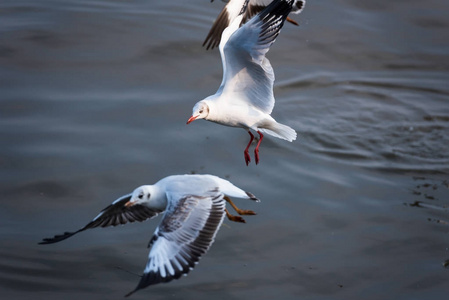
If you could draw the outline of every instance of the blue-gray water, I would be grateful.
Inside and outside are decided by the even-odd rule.
[[[442,265],[449,259],[449,6],[445,0],[405,1],[309,0],[302,15],[292,17],[300,23],[299,28],[287,23],[268,55],[276,74],[274,118],[298,131],[298,140],[292,143],[266,136],[261,147],[261,164],[245,166],[243,152],[249,137],[245,131],[200,121],[185,125],[195,102],[215,92],[221,80],[221,62],[217,51],[207,51],[200,46],[216,16],[224,5],[221,1],[112,1],[33,1],[3,0],[0,4],[0,184],[1,206],[0,299],[119,299],[136,286],[147,259],[147,244],[159,220],[113,228],[90,230],[56,245],[36,245],[43,238],[82,227],[113,200],[142,184],[150,184],[167,175],[194,172],[216,174],[257,195],[263,202],[236,201],[240,207],[255,210],[259,215],[246,217],[247,224],[224,223],[213,246],[193,272],[177,281],[144,289],[133,295],[133,299],[389,299],[445,299],[449,292],[449,270]]]

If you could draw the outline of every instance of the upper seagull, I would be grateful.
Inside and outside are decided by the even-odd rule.
[[[259,161],[259,147],[265,133],[291,142],[296,139],[296,132],[288,126],[278,123],[270,116],[275,103],[273,92],[274,74],[271,64],[265,56],[278,35],[295,0],[275,0],[262,11],[241,27],[239,26],[244,16],[245,6],[243,7],[242,12],[223,33],[219,47],[223,66],[223,77],[220,87],[216,93],[196,103],[193,109],[192,116],[188,119],[187,124],[197,119],[204,119],[228,126],[245,128],[251,136],[250,141],[244,151],[245,162],[247,166],[251,160],[248,151],[254,137],[250,130],[254,130],[259,134],[260,138],[255,149],[255,155],[256,165]]]
[[[75,232],[69,232],[50,238],[46,238],[39,244],[49,244],[61,241],[77,233],[90,228],[111,226],[149,219],[164,211],[165,212],[148,245],[151,249],[149,253],[149,259],[143,273],[141,280],[135,289],[126,295],[127,297],[138,290],[157,283],[170,281],[188,273],[198,262],[202,255],[206,253],[214,241],[215,236],[223,221],[225,214],[232,221],[245,222],[243,218],[231,215],[225,207],[227,201],[241,215],[254,215],[254,211],[238,209],[229,197],[235,197],[260,201],[252,194],[242,190],[228,181],[212,175],[173,175],[162,179],[153,185],[145,185],[137,188],[130,194],[121,197],[108,206],[86,226]]]
[[[212,49],[219,45],[222,33],[224,29],[230,25],[230,24],[240,13],[247,0],[230,0],[225,6],[213,24],[203,44],[208,49]],[[245,10],[243,18],[241,23],[244,23],[253,17],[253,16],[261,11],[274,0],[249,0],[247,9]],[[291,13],[299,14],[303,9],[305,4],[305,0],[295,0],[293,3]],[[288,16],[286,20],[295,25],[299,24]]]

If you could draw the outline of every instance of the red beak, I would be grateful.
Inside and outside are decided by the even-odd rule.
[[[191,116],[188,120],[186,124],[188,124],[194,121],[198,116]]]

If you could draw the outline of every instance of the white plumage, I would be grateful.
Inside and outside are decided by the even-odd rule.
[[[275,76],[269,60],[265,56],[278,35],[287,16],[291,11],[294,0],[275,0],[262,11],[240,27],[244,14],[242,13],[224,30],[219,47],[223,66],[223,77],[220,87],[216,93],[196,103],[187,124],[197,119],[204,119],[224,125],[243,128],[249,132],[251,138],[244,152],[245,161],[248,166],[251,159],[247,151],[254,137],[250,130],[256,131],[259,135],[259,141],[255,149],[255,155],[256,165],[259,161],[259,147],[265,133],[291,142],[296,139],[296,132],[291,128],[277,122],[271,115],[275,102],[273,87]]]
[[[231,221],[244,222],[240,216],[232,216],[225,207],[228,201],[241,215],[254,215],[254,211],[238,209],[229,197],[235,197],[260,201],[252,194],[242,190],[228,181],[212,175],[174,175],[162,179],[153,185],[147,185],[139,187],[129,194],[119,198],[106,208],[86,226],[75,232],[69,232],[50,238],[43,239],[40,244],[49,244],[61,241],[87,229],[98,227],[114,226],[136,221],[143,221],[165,212],[149,243],[150,250],[148,261],[139,284],[128,296],[138,290],[154,284],[171,281],[187,274],[210,248],[226,214]]]

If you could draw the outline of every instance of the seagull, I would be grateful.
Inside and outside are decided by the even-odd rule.
[[[225,207],[227,202],[234,208],[239,215],[256,215],[253,211],[239,209],[229,197],[234,197],[259,201],[252,193],[246,192],[224,179],[211,175],[173,175],[164,178],[153,185],[146,185],[138,187],[131,193],[119,198],[103,210],[89,223],[77,231],[69,232],[49,238],[45,238],[38,244],[50,244],[59,242],[87,229],[111,226],[150,219],[163,212],[163,216],[148,245],[151,249],[149,253],[149,258],[140,281],[136,288],[125,296],[129,296],[135,292],[148,286],[177,279],[182,275],[186,275],[198,262],[202,255],[206,253],[212,244],[225,216],[232,221],[245,223],[243,217],[231,215]]]
[[[239,26],[245,14],[240,14],[223,33],[219,48],[223,66],[223,77],[220,87],[216,93],[196,103],[193,108],[192,115],[188,120],[187,124],[198,119],[203,119],[228,126],[244,128],[250,134],[250,140],[244,151],[244,156],[247,166],[251,160],[248,151],[254,137],[250,130],[256,131],[259,135],[259,140],[254,150],[256,164],[259,164],[259,148],[265,133],[291,142],[296,139],[296,132],[291,128],[276,121],[271,115],[275,102],[273,92],[274,72],[269,61],[265,56],[278,35],[295,0],[275,0],[262,11],[245,24],[239,28]]]
[[[230,25],[235,18],[237,18],[245,4],[246,0],[230,0],[225,6],[215,21],[203,43],[207,50],[219,46],[221,36],[224,29]],[[241,23],[245,23],[255,15],[261,11],[274,0],[249,0],[247,9],[246,9]],[[305,0],[294,0],[291,13],[298,14],[302,11],[305,5]],[[299,26],[298,23],[289,17],[286,20],[295,25]]]

